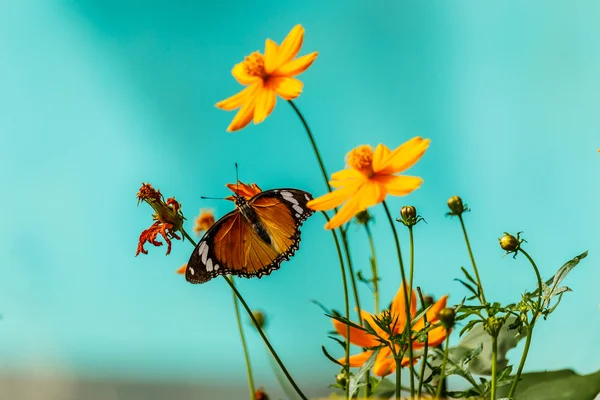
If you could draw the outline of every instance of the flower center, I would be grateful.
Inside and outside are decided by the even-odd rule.
[[[368,177],[372,177],[374,173],[372,165],[373,159],[373,150],[371,146],[367,145],[362,145],[350,151],[346,156],[347,160],[347,164],[352,168],[362,173]]]
[[[247,73],[252,76],[256,76],[265,79],[268,75],[265,70],[264,57],[261,53],[257,52],[253,52],[253,53],[246,57],[245,58],[244,62]]]

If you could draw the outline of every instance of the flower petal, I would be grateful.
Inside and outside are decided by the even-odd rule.
[[[254,90],[254,86],[248,86],[241,91],[234,95],[228,98],[217,103],[215,106],[220,109],[231,111],[236,109],[242,107],[244,103],[248,101]]]
[[[349,357],[349,366],[352,367],[362,367],[362,365],[366,362],[373,352],[374,351],[365,351],[365,352],[354,355]],[[345,362],[345,357],[341,358],[337,360],[342,364],[346,363]]]
[[[361,211],[360,203],[361,197],[355,193],[344,205],[331,219],[325,226],[326,230],[334,229],[338,227],[351,220],[357,212]],[[347,188],[342,188],[335,191],[341,191]],[[357,188],[359,192],[362,185]]]
[[[329,182],[332,187],[336,188],[343,187],[349,185],[362,183],[365,179],[365,175],[356,170],[352,168],[348,168],[334,173],[332,175],[332,180]]]
[[[379,144],[374,151],[372,165],[374,171],[376,172],[381,170],[383,166],[384,161],[389,158],[391,151],[387,146],[383,144]]]
[[[310,201],[307,204],[308,207],[314,210],[320,211],[329,210],[339,206],[347,200],[354,194],[358,187],[347,186],[347,187],[342,188],[326,194]]]
[[[295,78],[287,77],[272,77],[268,79],[268,83],[276,92],[279,96],[286,100],[292,100],[296,98],[302,93],[303,83],[299,80]]]
[[[309,68],[316,59],[318,55],[318,52],[311,53],[285,63],[277,68],[273,73],[278,76],[294,76],[302,73]]]
[[[244,61],[235,65],[232,70],[232,74],[239,83],[243,85],[248,85],[262,80],[260,77],[248,74]]]
[[[361,187],[357,193],[354,196],[359,198],[361,211],[371,207],[381,202],[385,199],[386,195],[386,191],[384,189],[384,185],[382,185],[378,182],[371,180],[367,180]]]
[[[256,101],[256,96],[251,96],[248,101],[242,106],[233,119],[231,123],[227,129],[228,132],[233,132],[242,129],[248,125],[252,120],[254,113]]]
[[[406,320],[406,301],[404,288],[404,284],[401,282],[400,287],[393,300],[391,306],[391,312],[392,318],[397,318],[397,322],[395,328],[395,332],[401,332],[405,328]],[[410,315],[413,316],[416,314],[416,295],[413,289],[412,294],[410,301]],[[405,282],[407,289],[408,287],[408,282]]]
[[[379,342],[375,340],[372,336],[365,331],[358,329],[354,327],[350,326],[350,337],[349,341],[353,344],[362,347],[375,347],[379,345]],[[332,320],[335,329],[342,337],[347,338],[346,334],[347,332],[347,325],[340,321],[335,319]]]
[[[374,329],[378,336],[385,338],[389,337],[389,335],[383,330],[378,326],[374,319],[374,315],[371,314],[362,310],[361,309],[360,314],[362,319],[370,326]],[[382,343],[379,340],[375,339],[377,343],[378,344]]]
[[[254,114],[254,124],[258,124],[262,122],[271,113],[275,106],[276,102],[276,95],[274,91],[268,87],[263,87],[257,92],[256,99],[256,106]]]
[[[376,176],[371,179],[380,183],[384,186],[384,190],[389,194],[395,196],[403,196],[408,194],[419,188],[422,185],[423,181],[422,179],[418,177],[406,176],[402,175],[398,176],[392,175],[385,175],[381,176]]]
[[[428,334],[428,344],[430,347],[434,347],[438,346],[443,343],[446,339],[446,337],[450,334],[452,330],[448,331],[442,326],[432,329]],[[421,348],[425,344],[419,343]],[[420,347],[415,347],[413,344],[413,348],[418,348]]]
[[[390,374],[395,371],[395,360],[391,356],[391,351],[389,347],[383,347],[378,354],[373,368],[373,372],[378,376],[385,376]]]
[[[441,298],[434,304],[431,307],[426,314],[427,321],[433,324],[438,321],[437,315],[440,310],[446,307],[448,296],[446,295]],[[417,332],[423,329],[425,325],[425,320],[426,319],[422,318],[416,322],[413,328]]]
[[[301,48],[303,42],[304,32],[304,28],[298,24],[293,28],[284,40],[281,45],[278,54],[277,61],[277,65],[275,68],[286,63],[291,60],[297,55]]]
[[[424,140],[420,137],[416,137],[406,142],[394,150],[379,166],[382,169],[376,170],[374,169],[377,174],[389,174],[401,172],[413,166],[422,156],[427,149],[430,143],[429,139]]]
[[[279,47],[274,41],[270,39],[266,39],[264,60],[265,72],[270,75],[275,69],[277,65],[277,56],[279,51]]]

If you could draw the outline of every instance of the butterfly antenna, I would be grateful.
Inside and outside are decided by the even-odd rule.
[[[217,197],[212,197],[200,196],[201,199],[219,200],[226,200],[225,198]]]
[[[236,173],[236,188],[239,192],[239,177],[238,168],[238,164],[236,161],[235,165]]]

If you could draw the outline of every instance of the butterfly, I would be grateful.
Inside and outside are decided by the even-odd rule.
[[[234,192],[233,199],[237,208],[219,219],[205,234],[194,250],[187,265],[185,276],[189,283],[204,283],[217,276],[229,274],[248,278],[264,276],[279,268],[282,262],[291,258],[299,247],[300,237],[300,225],[315,212],[306,206],[307,202],[313,199],[310,193],[297,189],[283,188],[259,192],[248,199]]]

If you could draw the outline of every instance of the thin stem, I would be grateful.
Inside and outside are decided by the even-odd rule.
[[[396,229],[390,212],[386,202],[384,200],[382,203],[388,218],[393,234],[395,242],[400,269],[404,294],[406,317],[405,329],[408,341],[409,361],[410,376],[411,398],[414,397],[414,382],[413,378],[414,370],[413,358],[412,339],[412,329],[411,325],[412,317],[410,310],[411,310],[411,306],[412,292],[409,293],[406,280],[406,276],[403,263],[400,245]]]
[[[417,394],[417,398],[421,398],[422,385],[423,385],[425,370],[427,362],[428,350],[428,331],[426,334],[426,339],[424,345],[421,368],[416,394]],[[422,308],[424,309],[427,307],[424,301],[424,298],[420,287],[417,287],[417,291],[419,296]],[[426,313],[423,315],[424,325],[425,327],[427,324],[427,317]]]
[[[395,398],[397,399],[401,399],[401,358],[399,357],[395,357],[396,371],[396,387]]]
[[[349,320],[350,316],[348,288],[345,268],[342,254],[338,238],[336,233],[334,229],[331,230],[334,239],[339,259],[342,279],[344,296],[345,308],[345,318]],[[345,358],[344,368],[346,373],[347,380],[349,380],[349,374],[350,330],[350,325],[346,324]],[[349,384],[346,384],[346,398],[349,398]],[[328,222],[330,219],[326,212],[322,212]]]
[[[474,257],[471,248],[466,229],[462,216],[463,215],[458,216],[462,228],[469,255],[470,257],[474,272],[475,273],[481,296],[480,299],[482,305],[485,305],[487,302],[485,297],[483,288],[478,271]]]
[[[228,284],[245,309],[268,349],[275,360],[290,383],[302,400],[308,400],[298,386],[273,348],[259,324],[251,310],[231,280],[227,276],[223,276],[223,278]],[[193,246],[197,246],[195,242],[183,228],[181,231],[184,237],[188,239]]]
[[[496,400],[497,370],[497,336],[493,335],[492,338],[492,369],[491,374],[492,372],[491,381],[491,400]]]
[[[442,388],[444,380],[445,370],[448,359],[449,345],[449,340],[450,336],[451,335],[447,334],[445,342],[444,354],[443,361],[441,366],[441,370],[440,379],[438,383],[437,389],[435,397],[435,400],[439,400],[442,390]]]
[[[267,352],[267,356],[272,370],[280,386],[288,399],[295,399],[296,396],[289,384],[282,375],[281,371],[275,363],[274,359],[270,356],[268,348],[264,347]]]
[[[250,399],[255,400],[255,389],[254,382],[251,365],[250,358],[242,324],[239,310],[239,306],[237,298],[233,292],[232,292],[236,317],[237,322],[244,354],[246,363],[247,374],[250,393]],[[230,277],[233,286],[235,285],[233,277]]]
[[[294,103],[290,100],[287,101],[292,107],[298,116],[302,123],[307,133],[310,142],[312,146],[321,170],[326,185],[329,192],[331,192],[331,188],[328,181],[328,175],[325,168],[324,164],[317,146],[311,131],[305,119],[300,111]]]
[[[414,262],[414,247],[413,230],[413,226],[408,226],[409,233],[410,255],[409,276],[409,285],[410,293],[412,293],[413,285]]]
[[[344,250],[346,257],[348,269],[349,274],[355,300],[359,322],[362,327],[363,323],[361,313],[362,307],[361,309],[360,303],[356,281],[356,278],[353,269],[353,267],[347,239],[347,230],[340,228],[340,233]]]
[[[528,353],[531,341],[533,330],[541,309],[543,288],[540,274],[537,266],[534,261],[526,251],[522,249],[518,250],[523,253],[530,262],[535,271],[538,284],[538,298],[535,312],[527,329],[527,334],[525,346],[521,358],[520,363],[509,393],[507,397],[511,398],[515,393]]]
[[[370,229],[368,224],[364,224],[366,230],[370,246],[372,256],[371,258],[372,276],[374,292],[374,307],[375,315],[378,315],[379,311],[379,291],[378,286],[379,288],[378,282],[379,280],[378,275],[376,254],[375,249],[373,237]]]

